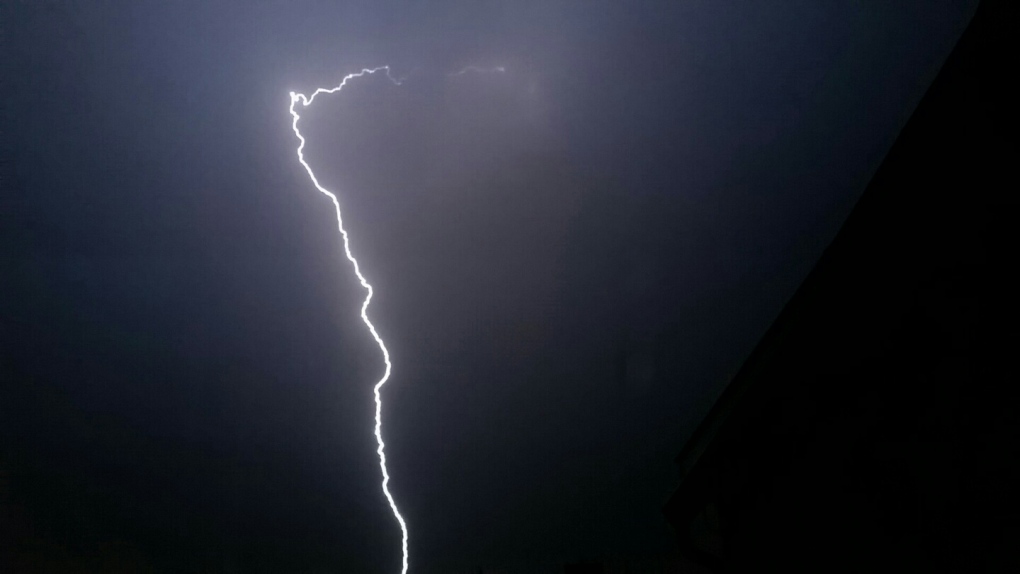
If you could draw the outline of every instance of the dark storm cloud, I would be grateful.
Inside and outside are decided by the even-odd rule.
[[[382,363],[357,317],[360,290],[341,252],[330,204],[312,188],[296,160],[286,94],[334,84],[349,71],[387,63],[408,80],[400,87],[372,78],[312,105],[303,118],[311,165],[340,196],[356,253],[378,293],[371,311],[394,356],[394,377],[384,393],[393,489],[411,526],[412,562],[422,572],[484,564],[669,552],[672,537],[659,511],[674,482],[672,457],[837,229],[970,15],[974,3],[612,3],[219,3],[27,4],[8,10],[15,78],[7,108],[14,150],[4,232],[6,366],[19,391],[5,391],[4,411],[20,511],[40,539],[63,541],[87,554],[116,537],[151,564],[286,565],[293,570],[392,571],[399,560],[399,535],[378,489],[369,392]],[[468,65],[506,65],[506,74],[444,75]]]

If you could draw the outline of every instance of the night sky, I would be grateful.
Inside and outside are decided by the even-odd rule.
[[[343,254],[331,203],[313,187],[297,160],[287,93],[334,85],[350,71],[389,64],[402,86],[375,74],[301,111],[307,158],[324,185],[338,193],[355,254],[377,292],[370,314],[393,355],[394,373],[383,392],[391,487],[411,530],[411,572],[448,572],[499,564],[547,564],[587,558],[674,554],[673,535],[660,510],[678,481],[673,458],[836,232],[971,16],[975,1],[588,2],[9,2],[2,9],[4,97],[0,242],[0,384],[0,486],[5,544],[55,570],[68,567],[146,571],[398,572],[400,533],[381,494],[372,425],[372,386],[382,372],[382,358],[357,314],[364,294]],[[505,66],[505,73],[448,75],[467,66]]]

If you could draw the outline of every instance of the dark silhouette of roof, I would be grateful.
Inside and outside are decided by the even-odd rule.
[[[1020,482],[1020,444],[1017,373],[1020,278],[1020,214],[1016,178],[1016,90],[1015,5],[1005,1],[985,1],[979,9],[833,242],[678,456],[682,482],[664,510],[686,555],[718,571],[810,570],[815,571],[1019,571],[1020,509],[1013,491]]]

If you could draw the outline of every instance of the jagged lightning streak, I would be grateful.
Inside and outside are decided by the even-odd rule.
[[[400,527],[402,535],[402,574],[406,574],[408,569],[408,529],[405,521],[399,511],[388,486],[390,478],[387,468],[385,452],[385,444],[382,437],[382,410],[381,389],[390,376],[392,367],[388,350],[366,313],[375,290],[361,272],[358,262],[352,253],[348,234],[344,227],[340,206],[337,196],[322,186],[304,157],[303,152],[306,142],[298,127],[300,116],[296,110],[296,106],[299,102],[304,107],[309,106],[318,94],[331,94],[341,91],[349,80],[383,71],[391,81],[399,85],[400,81],[392,78],[388,65],[371,69],[363,69],[359,72],[349,74],[335,87],[326,89],[319,88],[310,96],[290,91],[290,113],[293,119],[292,125],[294,133],[300,142],[297,149],[297,155],[300,163],[304,167],[317,190],[330,198],[334,205],[339,231],[342,237],[346,256],[353,266],[355,274],[367,293],[361,307],[361,317],[381,350],[385,364],[384,374],[374,387],[375,411],[375,423],[374,432],[377,443],[377,451],[382,477],[382,490]]]
[[[296,106],[299,102],[303,108],[309,106],[319,94],[332,94],[341,91],[348,81],[382,71],[397,86],[403,81],[392,77],[389,66],[380,66],[349,74],[334,88],[318,88],[309,96],[291,91],[289,111],[293,119],[292,128],[300,143],[297,148],[298,160],[305,169],[317,190],[328,197],[334,204],[339,231],[342,237],[346,256],[353,266],[357,278],[367,292],[361,308],[361,317],[382,352],[385,365],[384,374],[374,387],[375,411],[375,424],[374,431],[382,476],[382,490],[400,527],[402,535],[402,567],[401,574],[407,574],[409,561],[408,552],[408,530],[405,520],[400,513],[388,487],[390,478],[386,464],[385,445],[382,436],[382,410],[381,389],[391,375],[392,365],[387,347],[368,317],[367,312],[374,290],[361,272],[358,262],[352,253],[348,234],[343,225],[342,214],[337,196],[322,186],[304,157],[303,152],[306,142],[298,127],[300,116],[296,110]],[[468,73],[505,73],[503,65],[488,69],[475,66],[468,66],[447,76],[459,76]]]

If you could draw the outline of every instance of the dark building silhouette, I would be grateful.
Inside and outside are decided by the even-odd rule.
[[[716,571],[1020,572],[1020,449],[1018,384],[1020,268],[1016,125],[1018,52],[1013,35],[1016,10],[1011,2],[983,2],[839,233],[680,454],[681,484],[664,509],[685,554]]]
[[[579,563],[572,563],[564,565],[564,574],[603,574],[604,570],[602,564],[593,562],[583,562]]]

